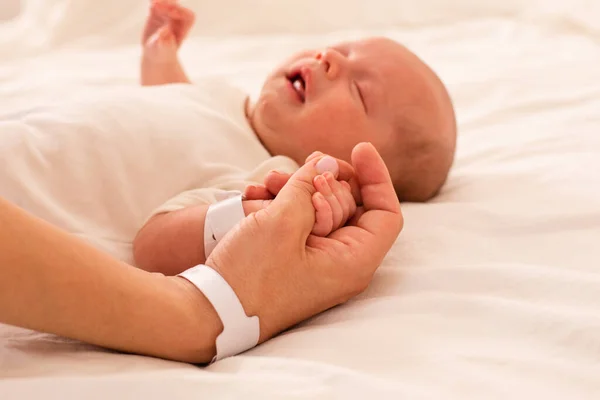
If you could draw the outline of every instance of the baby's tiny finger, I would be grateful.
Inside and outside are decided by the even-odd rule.
[[[328,202],[325,198],[320,192],[316,192],[312,197],[312,202],[315,209],[315,223],[312,230],[312,234],[319,236],[326,236],[332,231],[333,223],[333,217],[331,208]]]
[[[348,218],[350,210],[350,206],[345,200],[344,193],[345,191],[341,183],[334,178],[332,174],[326,173],[325,175],[328,184],[332,192],[332,196],[335,200],[340,210],[339,218],[336,218],[334,222],[334,229],[338,229],[340,227],[345,223]]]
[[[168,8],[164,2],[157,2],[152,4],[152,10],[158,15],[163,18],[166,17],[166,16],[168,12]]]
[[[341,222],[344,218],[344,212],[341,205],[336,196],[333,192],[330,184],[329,183],[329,179],[333,179],[333,175],[330,173],[326,173],[323,175],[315,177],[315,187],[325,198],[329,204],[332,211],[333,218],[333,229],[337,229]]]
[[[331,189],[325,177],[321,175],[319,175],[314,178],[313,183],[317,191],[323,194],[326,198],[332,195]]]
[[[254,200],[255,195],[256,191],[256,186],[249,186],[247,187],[246,187],[243,194],[243,198],[249,200]]]
[[[177,5],[171,5],[169,8],[168,13],[169,17],[175,20],[179,20],[183,19],[182,13],[180,9],[179,9]]]
[[[347,183],[342,181],[342,186],[344,186],[343,193],[344,200],[343,200],[348,206],[348,215],[347,219],[350,219],[355,214],[356,210],[357,207],[356,202],[352,194],[351,190],[349,186],[346,188],[343,184],[343,183]]]
[[[245,189],[244,196],[247,200],[268,200],[273,199],[273,195],[269,192],[265,186],[261,185],[250,185]]]
[[[184,7],[181,7],[181,12],[182,18],[188,22],[191,21],[195,20],[195,13],[189,9]]]

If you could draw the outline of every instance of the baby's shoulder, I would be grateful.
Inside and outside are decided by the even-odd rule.
[[[218,78],[203,78],[190,85],[185,85],[184,92],[191,98],[214,106],[225,105],[229,106],[233,105],[238,106],[246,102],[248,94],[241,88],[224,79]]]

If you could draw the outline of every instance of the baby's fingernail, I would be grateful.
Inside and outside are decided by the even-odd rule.
[[[337,160],[330,156],[325,156],[318,161],[315,166],[316,169],[319,174],[324,174],[322,173],[329,172],[333,173],[337,172],[338,165]]]
[[[314,180],[314,185],[323,187],[321,186],[327,185],[327,181],[323,175],[317,175]]]
[[[281,172],[276,170],[272,170],[268,173],[279,175],[283,175],[283,172]]]

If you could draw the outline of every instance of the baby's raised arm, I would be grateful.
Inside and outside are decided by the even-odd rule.
[[[194,12],[180,5],[175,1],[169,0],[152,0],[149,13],[142,36],[141,84],[145,86],[159,85],[173,83],[191,83],[179,61],[178,51],[194,23],[195,17]]]

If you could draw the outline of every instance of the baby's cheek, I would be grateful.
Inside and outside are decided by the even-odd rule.
[[[334,128],[353,126],[357,121],[357,113],[355,107],[346,100],[342,99],[332,99],[331,101],[323,102],[319,104],[315,104],[313,109],[311,111],[311,121],[321,127]]]
[[[318,150],[339,158],[346,159],[355,143],[359,130],[359,121],[351,115],[354,111],[341,102],[338,104],[331,104],[326,107],[316,107],[309,113],[305,113],[302,123],[302,127],[298,127],[302,133],[301,138],[305,145],[312,150]]]

